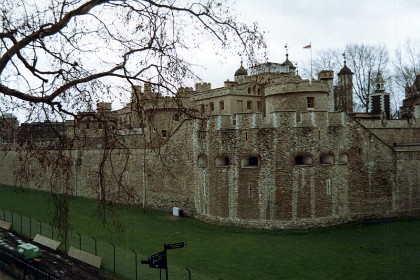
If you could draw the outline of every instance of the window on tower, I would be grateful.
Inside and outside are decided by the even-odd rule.
[[[310,108],[312,108],[310,109],[315,108],[315,98],[313,97],[307,97],[307,106],[308,110]]]

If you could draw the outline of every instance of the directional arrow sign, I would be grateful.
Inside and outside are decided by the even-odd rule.
[[[182,248],[186,246],[185,242],[178,242],[180,243],[167,244],[166,243],[164,247],[165,249],[166,250],[175,249]]]
[[[167,269],[167,264],[166,251],[162,251],[162,252],[157,253],[149,257],[148,260],[142,260],[141,263],[144,264],[149,264],[149,267],[154,268]]]
[[[166,252],[164,251],[158,253],[153,255],[149,257],[150,262],[149,266],[152,267],[157,268],[161,268],[166,269],[167,265],[166,258]]]

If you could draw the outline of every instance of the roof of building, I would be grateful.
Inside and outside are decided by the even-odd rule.
[[[296,68],[293,64],[288,58],[288,54],[286,54],[286,60],[280,65],[285,66],[289,66],[289,69],[292,70],[296,69]]]
[[[237,70],[236,71],[234,76],[245,76],[249,73],[247,73],[247,69],[244,68],[241,60],[241,65],[239,69]]]
[[[347,67],[346,62],[347,61],[344,61],[344,65],[343,68],[339,71],[338,75],[347,75],[351,74],[349,75],[355,74],[350,70],[351,69]]]

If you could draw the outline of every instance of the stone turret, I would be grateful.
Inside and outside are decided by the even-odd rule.
[[[335,111],[345,112],[348,113],[353,113],[353,73],[350,68],[347,67],[345,58],[345,54],[343,54],[344,60],[344,65],[337,75],[338,75],[338,84],[335,89],[334,92]]]
[[[206,82],[202,83],[196,83],[196,92],[199,93],[203,93],[211,90],[211,83],[207,83]]]
[[[243,62],[241,60],[241,65],[239,69],[237,70],[236,71],[234,75],[235,82],[239,82],[245,80],[246,76],[247,78],[248,73],[247,68],[246,70],[243,66]]]
[[[403,101],[403,105],[400,109],[400,113],[402,118],[410,119],[416,116],[419,116],[420,114],[420,73],[417,73],[416,76],[415,80],[412,86],[408,85],[407,84],[406,91],[406,97]]]
[[[286,59],[281,65],[289,68],[289,73],[295,73],[296,68],[293,64],[289,59],[288,56],[289,56],[287,52],[286,54]]]
[[[382,118],[390,119],[390,94],[386,92],[385,91],[384,86],[385,84],[381,71],[378,71],[377,78],[376,76],[375,83],[375,91],[370,96],[370,112],[373,114],[378,114]]]

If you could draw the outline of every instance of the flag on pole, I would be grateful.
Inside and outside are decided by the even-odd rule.
[[[305,49],[310,49],[311,47],[311,42],[310,44],[303,47]]]

